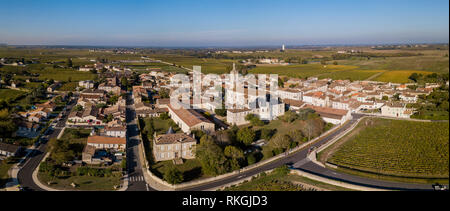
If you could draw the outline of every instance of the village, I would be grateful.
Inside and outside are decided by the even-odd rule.
[[[272,121],[285,114],[288,110],[297,112],[303,109],[311,109],[321,116],[324,121],[336,125],[341,125],[352,118],[351,113],[359,113],[396,118],[408,118],[416,112],[408,104],[415,103],[421,95],[428,95],[440,84],[427,84],[423,87],[417,87],[414,83],[404,84],[387,83],[370,81],[359,81],[320,79],[312,77],[306,79],[290,78],[283,78],[284,84],[275,91],[270,90],[269,86],[264,87],[268,94],[263,96],[258,93],[250,93],[249,86],[255,85],[244,82],[245,86],[243,90],[225,89],[225,104],[228,108],[238,104],[240,109],[226,109],[226,117],[215,116],[205,116],[205,112],[212,114],[221,109],[223,105],[211,101],[208,97],[202,98],[201,104],[191,105],[197,109],[174,109],[169,97],[178,87],[170,83],[171,79],[175,74],[161,71],[156,69],[139,75],[138,81],[129,82],[137,85],[132,86],[131,92],[137,118],[158,117],[163,114],[168,114],[185,135],[175,134],[167,134],[155,138],[154,156],[158,160],[177,159],[181,158],[187,159],[196,157],[190,150],[195,146],[196,142],[191,133],[195,129],[211,134],[220,129],[235,125],[240,126],[249,124],[248,115],[252,114],[264,121]],[[91,164],[103,161],[95,158],[95,150],[112,150],[116,152],[125,152],[127,139],[127,125],[126,121],[127,97],[128,90],[121,89],[121,80],[132,75],[131,70],[118,68],[115,66],[98,63],[90,67],[80,67],[78,71],[88,71],[92,68],[107,70],[97,74],[104,79],[102,83],[95,85],[94,81],[80,81],[78,85],[77,99],[76,104],[68,114],[68,118],[66,124],[68,128],[91,128],[92,130],[83,153],[83,162]],[[33,109],[19,114],[23,120],[17,132],[18,136],[33,138],[38,136],[43,123],[50,118],[56,108],[55,99],[57,94],[52,99],[42,104],[36,104]],[[2,154],[13,155],[21,148],[2,144]],[[208,90],[210,96],[218,95],[214,91],[215,87],[203,84],[202,91]],[[220,76],[225,82],[222,87],[234,83],[233,77],[227,78],[224,74]],[[277,99],[275,104],[271,103],[260,107],[261,102],[269,99],[269,95]],[[46,90],[52,94],[54,90],[58,85],[57,81]],[[239,74],[234,68],[230,75],[237,78]],[[193,72],[189,72],[189,81],[193,82]],[[63,93],[62,100],[67,100],[68,96]],[[184,140],[178,148],[179,140]],[[206,75],[202,75],[202,81]],[[192,88],[188,91],[192,93]]]

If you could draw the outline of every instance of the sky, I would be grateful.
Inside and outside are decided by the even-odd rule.
[[[0,42],[12,45],[87,45],[180,47],[185,46],[228,46],[299,45],[364,44],[420,43],[449,43],[449,0],[293,0],[130,0],[124,1],[111,0],[0,0],[1,9],[0,16]]]

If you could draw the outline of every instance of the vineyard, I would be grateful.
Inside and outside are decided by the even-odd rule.
[[[361,131],[352,136],[346,137],[347,141],[342,145],[338,149],[327,161],[338,166],[361,171],[384,175],[405,177],[422,178],[449,178],[449,122],[420,122],[371,118],[364,120],[356,127]]]

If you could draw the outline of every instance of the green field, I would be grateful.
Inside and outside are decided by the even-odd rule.
[[[404,83],[412,82],[408,79],[411,74],[416,73],[425,75],[433,73],[431,72],[421,71],[411,70],[401,70],[403,71],[398,70],[400,71],[389,71],[385,72],[379,76],[374,79],[374,80],[384,82]]]
[[[224,189],[226,191],[314,191],[318,190],[323,191],[323,190],[336,191],[349,191],[349,189],[327,184],[304,177],[293,174],[284,175],[276,172],[272,172],[265,175],[264,174],[257,177],[254,177],[249,181],[244,182],[240,184],[229,187]]]
[[[319,76],[319,79],[330,78],[334,80],[345,80],[345,79],[353,81],[360,80],[365,80],[370,78],[371,77],[383,72],[383,70],[350,70],[348,71],[340,71],[329,73],[323,74]]]
[[[8,89],[0,89],[0,100],[6,100],[6,101],[10,100],[12,101],[26,94],[26,92],[16,90]]]
[[[434,179],[443,178],[448,180],[449,174],[449,122],[423,122],[370,118],[362,121],[355,130],[327,149],[332,151],[328,156],[327,162],[331,163],[349,170],[377,175],[403,178]],[[321,152],[320,159],[324,159],[323,155],[329,152]]]
[[[250,73],[259,74],[276,74],[284,76],[299,78],[305,78],[313,76],[318,76],[324,74],[337,72],[342,71],[346,71],[353,70],[357,68],[357,66],[332,65],[310,64],[302,64],[300,65],[274,66],[259,66],[251,70]]]
[[[66,82],[68,83],[64,83],[60,88],[57,89],[60,91],[75,91],[78,86],[78,83],[76,82]]]
[[[69,69],[53,68],[53,65],[48,65],[44,62],[65,62],[60,65],[64,66],[68,58],[72,58],[74,66],[93,64],[92,59],[105,59],[109,61],[130,60],[141,60],[141,56],[147,56],[152,59],[156,59],[175,64],[176,66],[160,63],[123,63],[119,66],[125,66],[138,71],[144,71],[148,68],[160,68],[164,71],[182,73],[187,71],[181,67],[191,68],[195,65],[202,65],[202,72],[218,74],[227,73],[227,69],[233,62],[238,63],[241,59],[251,58],[255,59],[260,58],[302,59],[307,60],[310,64],[294,64],[286,66],[274,65],[261,65],[249,71],[250,73],[277,74],[284,76],[302,78],[315,76],[322,78],[360,80],[371,79],[386,82],[406,83],[411,72],[426,73],[432,72],[441,73],[449,73],[449,63],[448,50],[426,49],[409,50],[405,49],[399,50],[376,50],[365,47],[357,48],[372,55],[379,55],[370,58],[353,56],[351,58],[332,60],[338,50],[334,48],[310,49],[290,49],[285,52],[271,51],[263,53],[241,54],[223,54],[227,57],[211,58],[199,58],[189,50],[185,51],[178,50],[168,51],[143,51],[137,54],[129,55],[116,54],[109,52],[90,52],[86,49],[53,49],[40,47],[28,48],[2,47],[0,51],[0,57],[12,57],[29,59],[38,59],[41,64],[31,64],[26,67],[18,67],[6,66],[0,68],[0,72],[14,73],[22,69],[34,73],[40,73],[39,80],[52,79],[65,82],[69,81],[92,80],[96,75],[88,72],[80,72]],[[15,78],[25,79],[30,77],[17,74]],[[387,71],[378,77],[371,78],[382,71]],[[326,60],[328,65],[318,64],[322,60]],[[340,65],[329,65],[335,61]]]
[[[440,73],[449,73],[449,58],[442,56],[449,51],[420,51],[420,53],[424,53],[426,55],[422,56],[398,57],[375,58],[371,58],[370,60],[365,59],[339,60],[339,64],[346,65],[354,65],[359,67],[359,69],[366,70],[412,70],[433,72]]]

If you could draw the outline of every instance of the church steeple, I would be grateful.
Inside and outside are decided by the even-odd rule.
[[[232,74],[238,74],[238,72],[237,72],[235,63],[233,63],[233,68],[231,72],[229,73]]]

